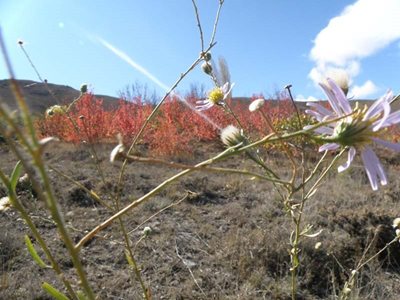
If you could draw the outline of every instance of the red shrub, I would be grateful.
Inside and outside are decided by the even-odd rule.
[[[81,142],[85,140],[92,142],[97,142],[110,136],[109,131],[110,113],[104,110],[102,100],[96,99],[92,94],[85,94],[70,110],[69,112],[62,114],[56,114],[52,116],[48,116],[38,121],[36,125],[37,128],[41,137],[48,136],[53,136],[68,142]]]
[[[111,122],[109,130],[112,135],[119,133],[123,136],[124,141],[126,142],[132,139],[137,135],[145,120],[150,114],[153,108],[150,104],[143,104],[140,98],[135,98],[134,102],[129,102],[120,100],[117,109],[111,113]]]
[[[81,142],[85,140],[91,142],[96,142],[113,138],[117,133],[121,133],[126,143],[130,143],[136,135],[153,109],[153,105],[142,102],[140,96],[129,102],[121,100],[114,109],[106,110],[102,100],[96,99],[91,93],[82,97],[67,114],[57,114],[37,121],[36,126],[41,137],[48,136],[54,136],[69,142]],[[163,103],[155,117],[151,121],[146,129],[142,138],[138,143],[145,143],[154,154],[166,156],[173,156],[184,153],[188,154],[192,152],[194,143],[212,141],[218,139],[220,130],[230,124],[237,126],[236,120],[217,105],[206,111],[200,112],[195,110],[195,104],[197,100],[194,96],[187,96],[186,103],[176,98],[169,98]],[[251,135],[252,141],[269,133],[270,129],[262,116],[259,112],[251,112],[247,109],[251,101],[228,100],[228,104],[239,120],[247,134]],[[266,100],[264,105],[261,109],[274,125],[277,130],[291,131],[297,130],[295,109],[289,99],[281,100]],[[400,139],[400,131],[397,126],[388,129],[387,134],[397,143]],[[259,95],[252,98],[263,98]]]

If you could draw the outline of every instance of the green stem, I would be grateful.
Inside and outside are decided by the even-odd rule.
[[[293,222],[295,223],[294,238],[291,242],[292,248],[290,253],[292,262],[291,273],[292,296],[292,300],[296,300],[297,284],[297,276],[298,268],[300,263],[298,254],[300,249],[299,250],[299,246],[301,235],[301,225],[304,207],[307,200],[311,197],[322,180],[327,174],[346,150],[348,148],[343,148],[335,157],[328,166],[322,173],[311,188],[309,190],[306,195],[302,195],[302,200],[298,209],[297,210],[297,218],[296,213],[292,208]],[[292,194],[287,197],[291,198]],[[317,171],[314,169],[314,173]]]
[[[65,277],[61,269],[51,253],[46,243],[38,231],[35,225],[27,212],[18,200],[17,196],[11,187],[10,182],[5,174],[0,170],[0,178],[6,186],[8,190],[10,200],[13,206],[20,214],[23,220],[24,220],[31,231],[34,237],[37,241],[45,254],[47,258],[50,262],[53,269],[59,277],[63,283],[67,290],[69,294],[73,299],[78,300],[78,296],[75,293],[69,282]]]
[[[50,182],[46,170],[45,172],[44,164],[39,154],[38,154],[33,157],[34,161],[34,165],[37,167],[44,186],[44,192],[43,194],[38,191],[44,197],[53,219],[57,226],[60,235],[70,255],[75,268],[80,280],[81,285],[84,290],[86,295],[90,300],[94,300],[95,297],[87,279],[87,277],[84,270],[79,257],[79,252],[75,248],[64,223],[62,216],[59,210],[57,201],[54,196]]]
[[[43,162],[40,155],[41,153],[41,146],[37,139],[36,134],[28,108],[19,86],[15,79],[9,58],[1,34],[0,37],[0,44],[10,77],[12,91],[20,108],[22,116],[24,120],[25,126],[28,130],[31,142],[26,144],[34,151],[31,154],[33,161],[33,165],[37,167],[40,176],[43,181],[44,189],[43,193],[41,189],[37,189],[38,195],[41,198],[46,202],[48,207],[57,226],[59,232],[71,256],[74,265],[79,277],[80,277],[82,287],[85,291],[87,297],[91,300],[95,299],[94,295],[89,285],[79,258],[78,252],[76,251],[67,231],[60,213],[58,209],[58,204],[54,196],[49,179],[45,170]],[[25,162],[24,167],[29,170],[31,165]],[[31,180],[34,180],[33,172],[31,172]],[[36,184],[37,188],[40,184]]]

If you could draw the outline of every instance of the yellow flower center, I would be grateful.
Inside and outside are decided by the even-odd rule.
[[[216,104],[217,104],[224,99],[224,94],[220,87],[216,87],[209,93],[208,98],[211,103]]]

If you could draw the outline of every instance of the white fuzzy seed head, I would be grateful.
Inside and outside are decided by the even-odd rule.
[[[393,228],[397,228],[400,229],[400,218],[395,218],[393,221],[393,226],[392,224]]]
[[[5,211],[9,209],[12,205],[9,197],[3,197],[1,198],[0,199],[0,211]]]
[[[252,112],[256,111],[262,107],[264,105],[265,101],[264,99],[260,98],[255,100],[249,105],[249,111]]]
[[[325,75],[326,78],[330,78],[331,79],[341,88],[345,95],[347,95],[349,88],[349,79],[348,75],[346,71],[342,69],[333,69],[335,70],[328,71]],[[325,78],[324,83],[325,85],[329,87],[329,85]]]
[[[235,146],[244,141],[244,137],[242,134],[241,130],[234,126],[233,125],[229,125],[221,131],[221,139],[224,144],[229,147],[231,147]]]

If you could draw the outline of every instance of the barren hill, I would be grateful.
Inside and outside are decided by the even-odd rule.
[[[21,87],[29,108],[33,114],[43,114],[48,107],[57,104],[66,104],[72,102],[80,93],[79,91],[69,86],[49,83],[46,84],[30,80],[18,80],[19,86]],[[0,103],[6,103],[11,110],[17,109],[17,105],[16,103],[10,87],[10,81],[6,79],[7,80],[0,80]],[[105,107],[110,108],[117,104],[118,98],[105,95],[94,95],[98,98],[103,99],[103,103]],[[250,103],[251,98],[247,97],[234,97],[233,99],[237,101]],[[373,102],[369,100],[352,100],[351,103],[359,102],[363,105],[365,104],[369,105]],[[300,110],[304,110],[306,107],[306,102],[297,102],[296,105]],[[393,107],[393,111],[400,109],[400,100],[392,104]]]
[[[66,104],[72,102],[75,98],[79,96],[80,92],[72,87],[65,85],[61,85],[49,83],[45,84],[41,82],[37,82],[29,80],[18,80],[18,82],[26,99],[29,108],[33,114],[43,114],[48,107],[57,104]],[[16,110],[17,106],[11,89],[9,80],[0,80],[0,102],[5,103],[12,110]],[[96,97],[103,99],[105,105],[109,106],[116,102],[119,98],[102,95],[96,95]]]

